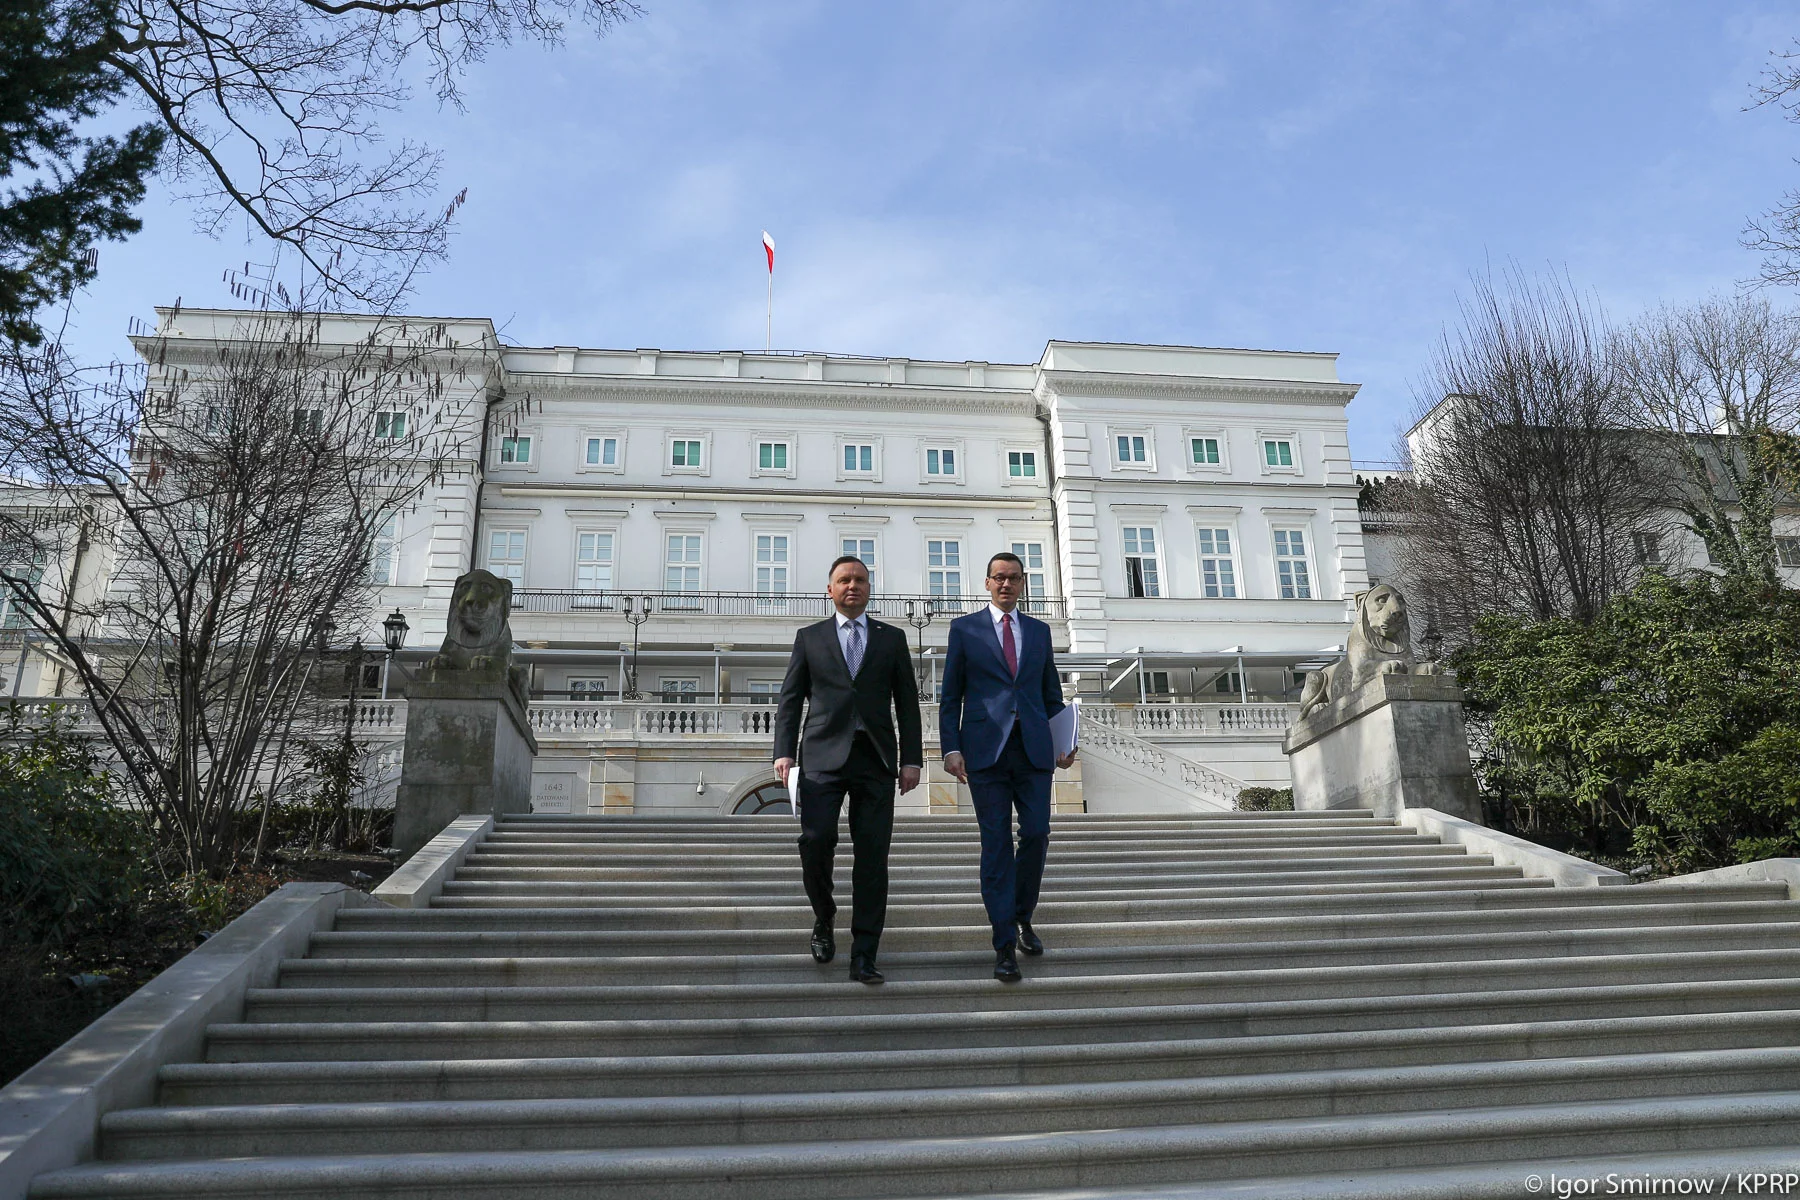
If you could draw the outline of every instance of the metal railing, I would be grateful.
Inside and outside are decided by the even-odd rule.
[[[628,600],[637,612],[648,610],[653,616],[765,617],[793,620],[821,620],[832,612],[831,602],[824,594],[708,591],[676,592],[585,591],[568,589],[515,589],[512,599],[513,614],[587,614],[623,617]],[[988,596],[933,596],[880,594],[870,600],[869,614],[898,623],[907,619],[907,602],[913,603],[915,613],[928,611],[940,618],[953,618],[988,604]],[[1041,618],[1060,619],[1065,615],[1065,601],[1059,597],[1023,599],[1020,610]]]
[[[1101,726],[1144,736],[1225,736],[1249,733],[1281,734],[1291,725],[1298,712],[1298,705],[1281,703],[1249,704],[1197,704],[1151,703],[1123,705],[1110,705],[1095,702],[1083,704],[1083,717]]]

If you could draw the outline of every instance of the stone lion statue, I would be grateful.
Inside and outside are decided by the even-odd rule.
[[[1301,696],[1300,719],[1304,718],[1316,708],[1341,700],[1379,674],[1402,673],[1436,673],[1436,666],[1421,667],[1412,655],[1410,619],[1403,594],[1385,583],[1368,590],[1358,602],[1356,619],[1346,644],[1346,658],[1308,676]]]
[[[428,665],[435,678],[442,673],[459,673],[505,681],[517,692],[524,693],[524,672],[513,663],[513,637],[509,620],[513,583],[479,568],[459,577],[454,585],[444,641]]]

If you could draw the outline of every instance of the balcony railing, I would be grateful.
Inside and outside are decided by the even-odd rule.
[[[1150,738],[1188,735],[1213,736],[1253,733],[1282,733],[1291,725],[1298,712],[1298,704],[1193,704],[1151,703],[1120,706],[1089,702],[1082,705],[1082,716],[1103,726]]]
[[[631,592],[554,589],[518,589],[513,592],[512,611],[516,614],[588,614],[623,617],[628,601],[633,610],[659,616],[684,617],[767,617],[790,620],[820,620],[832,613],[831,601],[821,593],[769,593],[709,591],[679,592]],[[907,603],[913,603],[915,615],[930,612],[939,619],[953,618],[988,604],[987,596],[932,596],[880,594],[871,599],[869,614],[898,624],[907,620]],[[1060,619],[1065,615],[1062,598],[1028,598],[1020,603],[1021,610],[1041,618]]]

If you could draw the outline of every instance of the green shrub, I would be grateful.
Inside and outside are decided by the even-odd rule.
[[[0,716],[0,906],[8,913],[7,934],[29,943],[57,943],[127,911],[141,894],[153,851],[152,844],[138,816],[118,803],[92,744],[55,717],[42,724],[26,724],[17,705],[10,705]]]
[[[1258,786],[1253,786],[1240,789],[1236,798],[1236,809],[1244,811],[1294,811],[1293,792],[1292,788],[1274,788]]]
[[[1733,582],[1703,574],[1674,578],[1658,574],[1606,604],[1590,624],[1490,616],[1478,623],[1475,639],[1455,656],[1487,810],[1502,824],[1547,842],[1567,838],[1591,855],[1638,854],[1665,870],[1681,872],[1800,852],[1800,593],[1785,588]]]

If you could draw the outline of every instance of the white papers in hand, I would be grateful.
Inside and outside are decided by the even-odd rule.
[[[1061,712],[1050,719],[1050,728],[1055,756],[1059,759],[1066,756],[1075,749],[1078,743],[1078,702],[1072,702],[1065,705]]]

